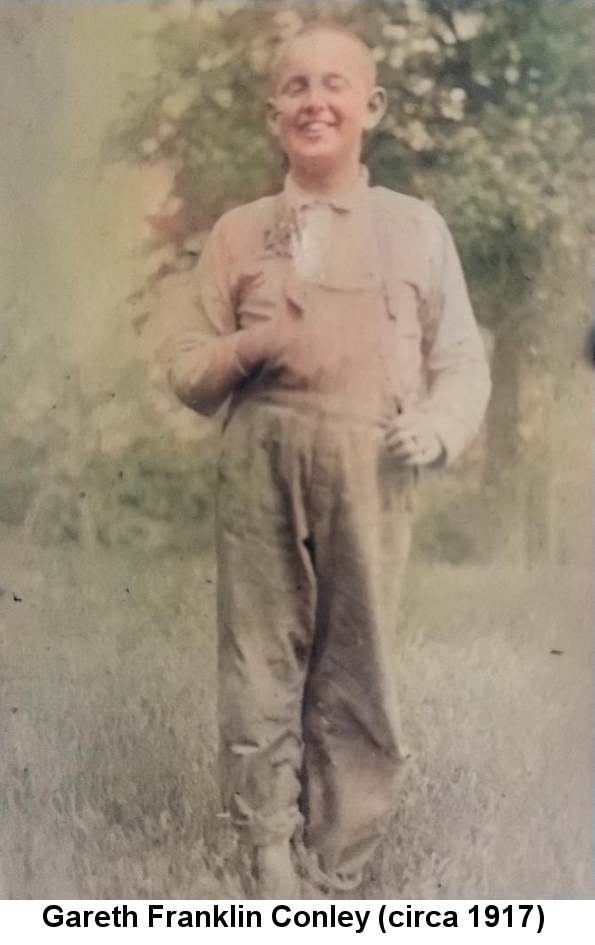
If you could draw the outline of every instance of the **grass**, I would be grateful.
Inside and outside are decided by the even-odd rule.
[[[4,600],[8,631],[4,636],[2,823],[3,897],[11,899],[90,898],[224,898],[239,894],[230,863],[231,843],[218,814],[215,768],[215,663],[214,572],[212,556],[167,555],[157,559],[99,550],[84,556],[75,545],[41,549],[28,547],[17,530],[4,529]],[[403,723],[413,754],[393,827],[374,863],[362,895],[368,898],[590,898],[591,668],[587,570],[521,573],[511,567],[425,566],[416,561],[407,582],[404,623],[395,639],[395,664],[400,682]]]

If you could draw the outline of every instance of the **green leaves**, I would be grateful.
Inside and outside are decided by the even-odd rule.
[[[492,293],[505,268],[512,284],[535,265],[552,238],[564,228],[568,239],[568,216],[584,226],[594,127],[593,67],[589,47],[590,10],[579,0],[522,3],[510,2],[443,3],[438,0],[409,0],[403,3],[346,3],[330,11],[339,21],[354,27],[371,46],[391,104],[380,134],[365,149],[375,180],[390,187],[403,188],[433,200],[455,228],[472,284],[480,294]],[[171,192],[183,202],[187,233],[207,229],[224,210],[275,189],[281,181],[282,159],[267,136],[264,120],[267,65],[279,41],[304,22],[329,13],[329,4],[311,1],[281,12],[265,3],[188,4],[182,14],[165,4],[158,7],[161,25],[152,33],[160,68],[152,89],[139,91],[135,116],[128,108],[119,141],[131,161],[156,163],[166,159],[177,169]],[[165,239],[172,228],[156,226],[156,240]],[[183,235],[177,225],[173,231],[179,245]]]

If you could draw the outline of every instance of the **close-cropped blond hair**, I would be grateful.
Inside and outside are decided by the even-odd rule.
[[[376,63],[369,47],[354,31],[341,24],[330,21],[319,20],[305,25],[292,35],[283,41],[274,54],[270,65],[268,81],[269,94],[273,94],[276,90],[279,73],[287,58],[292,45],[303,38],[318,33],[325,33],[334,34],[351,40],[361,54],[362,62],[367,73],[371,89],[376,85]]]

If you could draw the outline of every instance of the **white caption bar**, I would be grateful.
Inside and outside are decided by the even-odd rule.
[[[322,936],[325,942],[386,942],[403,940],[422,943],[457,939],[457,943],[482,943],[488,941],[558,943],[567,940],[575,944],[591,942],[595,923],[595,902],[582,900],[503,901],[439,900],[409,901],[253,901],[144,901],[29,900],[0,902],[0,927],[5,942],[105,943],[111,941],[138,943],[171,943],[221,940],[243,942],[305,943],[312,936]]]

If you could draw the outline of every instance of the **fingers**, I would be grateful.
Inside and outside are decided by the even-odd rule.
[[[425,466],[435,463],[440,457],[442,453],[441,443],[437,442],[434,444],[420,446],[416,444],[409,446],[405,446],[399,449],[389,449],[389,454],[396,464],[404,467]]]
[[[260,325],[256,325],[249,328],[243,329],[238,333],[238,342],[237,353],[241,364],[247,372],[251,371],[256,365],[266,358],[268,347],[267,327]]]
[[[400,415],[392,421],[386,432],[385,439],[387,449],[392,459],[401,466],[411,466],[428,465],[435,462],[442,454],[442,444],[425,417],[418,414],[409,413]]]
[[[415,440],[411,439],[393,444],[388,446],[388,452],[393,460],[403,466],[413,466],[423,464],[428,461],[425,455],[429,455],[425,447]]]
[[[427,419],[421,414],[414,412],[408,412],[396,416],[389,424],[387,428],[387,438],[399,435],[418,435],[422,434],[430,428]]]
[[[294,346],[297,340],[299,332],[296,326],[296,322],[289,319],[280,324],[271,324],[267,337],[267,344],[266,359],[269,363],[276,364],[284,361],[288,354]]]
[[[423,426],[413,421],[404,423],[396,424],[387,430],[385,441],[388,449],[396,458],[407,459],[418,453],[423,447],[428,438],[428,431],[423,429]]]

